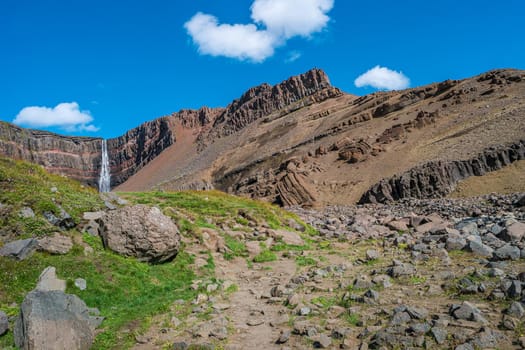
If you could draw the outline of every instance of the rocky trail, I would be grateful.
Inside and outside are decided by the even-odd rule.
[[[394,205],[376,205],[345,207],[329,207],[321,211],[292,208],[304,220],[319,230],[320,236],[287,236],[276,239],[276,233],[263,227],[255,227],[245,237],[250,257],[225,260],[223,243],[210,231],[201,245],[187,245],[196,257],[196,268],[206,269],[214,261],[214,278],[195,281],[196,288],[204,290],[190,305],[175,304],[167,315],[158,315],[147,332],[137,337],[138,344],[133,349],[305,349],[309,348],[348,349],[404,349],[421,348],[444,349],[523,349],[525,345],[524,331],[525,273],[525,231],[523,201],[519,195],[499,196],[494,195],[465,200],[406,200]],[[269,247],[276,255],[276,261],[252,262],[263,247]],[[289,242],[302,239],[304,245],[282,244],[284,239]]]

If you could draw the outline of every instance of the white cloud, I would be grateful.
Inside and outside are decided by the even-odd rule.
[[[252,12],[251,17],[257,23],[263,24],[274,35],[288,39],[295,36],[309,37],[312,33],[319,32],[326,26],[330,19],[326,14],[333,8],[334,0],[255,0],[251,7]]]
[[[287,58],[285,59],[285,63],[290,63],[294,62],[300,58],[301,58],[302,54],[301,52],[295,50],[290,52],[289,51]]]
[[[299,36],[308,38],[313,34],[324,29],[330,20],[327,14],[333,7],[335,0],[255,0],[251,7],[251,17],[255,23],[245,24],[220,24],[215,16],[199,12],[183,25],[197,46],[200,54],[215,56],[220,56],[256,62],[261,62],[273,55],[276,48],[285,45],[286,41],[292,37]]]
[[[222,56],[244,60],[248,59],[256,62],[260,62],[273,55],[275,44],[275,39],[269,32],[260,30],[253,24],[244,25],[240,24],[219,24],[217,18],[213,16],[201,13],[198,13],[184,25],[192,39],[198,46],[200,53],[215,56]]]
[[[354,82],[355,86],[358,87],[370,86],[378,89],[385,90],[398,90],[407,88],[410,84],[410,80],[403,73],[388,69],[388,68],[377,65],[373,68],[369,70],[365,73],[359,76]]]
[[[34,106],[26,107],[21,110],[13,121],[14,124],[20,125],[33,128],[39,128],[56,127],[69,132],[81,131],[94,132],[98,131],[100,129],[90,123],[94,120],[89,111],[80,111],[78,103],[74,102],[70,103],[61,103],[52,108],[48,107]]]

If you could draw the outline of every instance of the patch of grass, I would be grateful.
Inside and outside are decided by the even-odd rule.
[[[324,309],[328,309],[332,306],[337,305],[339,298],[335,297],[334,297],[318,296],[320,297],[313,298],[311,301],[312,304],[319,305]]]
[[[226,246],[229,250],[228,252],[224,253],[224,258],[227,260],[231,260],[235,258],[236,257],[245,257],[248,255],[246,247],[246,245],[242,242],[228,235],[224,235],[225,240],[225,244]]]
[[[301,245],[303,246],[287,244],[283,242],[278,242],[272,246],[271,250],[275,252],[290,251],[299,251],[301,252],[306,250],[310,250],[312,248],[308,245]]]
[[[257,263],[261,263],[274,261],[277,260],[277,255],[273,252],[272,251],[267,249],[263,249],[260,253],[253,258],[253,262]]]
[[[6,205],[7,214],[0,218],[0,225],[4,232],[15,234],[21,238],[44,235],[57,230],[43,218],[43,212],[51,212],[58,214],[58,206],[62,207],[66,212],[70,214],[75,222],[79,223],[83,212],[103,209],[103,202],[95,189],[88,188],[73,180],[46,172],[41,166],[22,161],[18,161],[0,157],[0,203]],[[21,218],[19,212],[24,207],[32,208],[35,214],[35,218]]]
[[[409,283],[415,285],[417,285],[422,284],[426,282],[427,278],[422,276],[411,276],[409,279]]]
[[[356,326],[360,326],[361,324],[361,319],[359,315],[360,314],[352,313],[345,313],[343,317],[346,322],[351,325],[355,327]]]
[[[317,264],[317,260],[311,256],[309,256],[299,255],[301,256],[297,256],[295,260],[297,265],[302,267],[307,266],[313,266]]]
[[[96,250],[89,256],[85,256],[81,247],[77,246],[68,254],[61,256],[37,253],[22,262],[0,257],[0,304],[21,303],[26,294],[35,287],[39,275],[46,266],[56,266],[58,277],[67,280],[67,293],[75,294],[85,301],[88,306],[98,308],[106,319],[102,325],[102,332],[96,337],[93,349],[125,349],[134,344],[133,333],[141,330],[150,316],[168,311],[174,299],[191,300],[197,292],[190,289],[194,275],[189,266],[194,261],[191,255],[181,252],[172,262],[160,265],[150,265],[131,258],[126,258],[102,249],[96,237],[85,236],[86,242]],[[72,282],[79,277],[87,280],[87,290],[79,291]],[[12,345],[12,338],[3,336],[0,340],[0,348],[7,348]]]
[[[239,289],[238,285],[236,284],[231,284],[227,289],[226,287],[225,291],[224,291],[226,295],[230,295],[238,291]]]
[[[266,222],[271,229],[285,229],[287,220],[291,218],[299,222],[300,221],[295,214],[290,213],[274,205],[268,203],[230,195],[219,191],[184,191],[182,192],[144,192],[120,193],[118,194],[132,203],[138,203],[158,206],[162,209],[172,207],[189,216],[200,217],[204,217],[214,222],[221,219],[228,218],[236,220],[241,218],[242,225],[246,224],[238,214],[240,210],[251,213],[249,214],[259,222]]]

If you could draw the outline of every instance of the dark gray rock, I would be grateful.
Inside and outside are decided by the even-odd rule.
[[[282,330],[278,340],[275,342],[278,344],[282,344],[286,343],[289,339],[291,335],[291,331],[289,330]]]
[[[96,221],[100,227],[100,234],[102,238],[104,246],[122,255],[136,257],[142,261],[160,263],[172,260],[177,255],[180,245],[180,235],[177,227],[170,218],[166,216],[156,207],[150,207],[143,205],[136,205],[120,208],[109,212]]]
[[[27,294],[21,306],[20,313],[16,320],[14,331],[15,344],[20,348],[27,349],[89,349],[93,343],[95,325],[98,321],[93,319],[85,303],[75,295],[66,294],[60,291],[33,291]]]
[[[431,328],[429,324],[427,323],[414,323],[410,325],[409,329],[409,333],[410,333],[417,336],[424,335],[429,332]]]
[[[30,256],[37,248],[38,242],[36,239],[31,238],[29,239],[19,240],[8,243],[1,247],[0,248],[0,256],[8,257],[13,258],[17,260],[23,260]]]
[[[325,349],[330,347],[332,343],[332,341],[330,337],[329,337],[324,333],[320,335],[318,340],[315,342],[314,343],[314,347],[316,348],[320,348]]]
[[[1,336],[7,332],[9,328],[9,321],[7,315],[2,311],[0,311],[0,336]]]
[[[457,319],[467,320],[472,321],[476,321],[481,319],[477,316],[481,316],[480,310],[474,305],[467,301],[465,301],[460,305],[452,305],[449,313]]]
[[[505,338],[502,333],[493,329],[487,328],[482,328],[480,332],[475,335],[470,342],[476,349],[482,349],[497,348],[500,341],[501,341]]]
[[[504,285],[506,288],[504,290],[505,294],[508,298],[515,299],[520,297],[522,292],[522,282],[518,280],[513,280],[509,283]]]
[[[519,319],[523,318],[525,315],[525,310],[522,304],[519,302],[513,301],[515,302],[512,302],[508,309],[504,312],[509,315],[515,317]]]
[[[175,350],[187,350],[189,346],[188,345],[186,342],[182,341],[183,342],[177,342],[173,343],[172,348],[170,349]]]
[[[405,310],[410,316],[413,319],[419,320],[423,320],[427,318],[429,314],[428,310],[424,309],[426,308],[419,307],[407,306]]]
[[[433,337],[437,344],[441,345],[445,343],[447,339],[448,333],[446,329],[444,328],[438,327],[434,327],[431,329],[431,333]]]
[[[468,250],[475,254],[476,255],[488,258],[493,256],[493,254],[494,250],[490,247],[482,243],[480,243],[476,241],[470,241],[468,244]]]
[[[75,221],[73,219],[62,207],[58,207],[59,211],[59,212],[58,216],[51,212],[44,212],[43,214],[47,221],[53,225],[58,227],[61,229],[66,230],[74,228],[76,225]]]
[[[493,254],[495,259],[504,260],[516,260],[520,259],[520,253],[521,253],[519,248],[509,243],[508,243],[503,246],[495,250]]]
[[[416,270],[414,266],[413,265],[409,263],[405,263],[395,260],[394,260],[392,265],[387,271],[387,272],[391,277],[395,278],[403,276],[409,276],[415,274]]]
[[[411,317],[407,312],[403,311],[399,312],[396,312],[393,316],[390,322],[390,325],[395,326],[404,324],[408,323],[411,319]]]
[[[461,250],[466,247],[467,243],[465,239],[461,237],[448,237],[446,243],[446,248],[448,251],[457,250]]]
[[[468,343],[464,343],[464,344],[459,345],[454,348],[454,350],[476,350],[472,344]]]

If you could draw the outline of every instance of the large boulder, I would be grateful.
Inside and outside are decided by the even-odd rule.
[[[8,243],[1,247],[0,248],[0,256],[9,257],[18,260],[23,260],[30,256],[36,249],[38,244],[37,240],[32,238],[28,238],[30,239],[19,240]]]
[[[99,233],[103,241],[104,246],[122,255],[137,257],[140,261],[160,263],[172,260],[178,253],[180,245],[180,238],[179,231],[177,227],[170,218],[161,213],[159,208],[142,205],[122,207],[109,212],[97,220],[99,227]]]
[[[35,289],[27,294],[23,302],[13,330],[16,346],[25,350],[50,350],[89,349],[93,343],[95,330],[104,318],[98,316],[98,309],[89,309],[82,300],[74,295],[65,294],[66,285],[65,281],[57,278],[55,268],[51,266],[43,270]],[[96,314],[91,317],[91,313]]]
[[[35,290],[27,294],[21,306],[20,313],[15,322],[14,335],[16,347],[26,350],[73,350],[90,349],[94,339],[94,330],[97,326],[95,319],[89,315],[89,310],[84,302],[76,296],[67,294],[61,291],[43,291]]]

